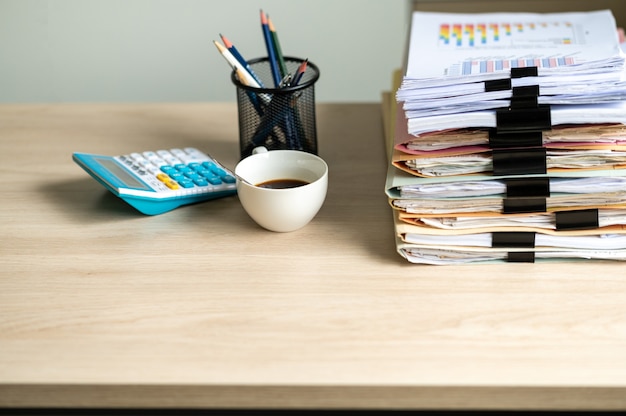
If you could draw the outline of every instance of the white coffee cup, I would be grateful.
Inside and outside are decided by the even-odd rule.
[[[244,209],[253,220],[262,227],[275,232],[288,232],[297,230],[303,227],[313,219],[323,204],[327,193],[328,177],[328,167],[324,160],[313,154],[295,150],[276,150],[268,151],[263,146],[254,150],[253,154],[240,161],[235,168],[235,173],[238,177],[237,184],[238,197]],[[301,181],[305,183],[299,186],[279,189],[267,188],[259,185],[272,181],[287,180]]]

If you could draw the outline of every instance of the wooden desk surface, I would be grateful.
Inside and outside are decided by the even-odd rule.
[[[103,189],[70,160],[73,151],[109,154],[183,146],[201,147],[233,167],[239,155],[235,104],[87,105],[0,105],[0,171],[2,175],[0,262],[0,407],[131,407],[489,409],[626,409],[626,267],[621,263],[508,264],[483,266],[419,266],[409,264],[395,252],[391,213],[384,195],[385,158],[380,104],[327,104],[318,107],[319,151],[331,168],[328,200],[313,222],[298,232],[278,235],[261,229],[248,218],[235,197],[187,207],[156,217],[143,216]]]

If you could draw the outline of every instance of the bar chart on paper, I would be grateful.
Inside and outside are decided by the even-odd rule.
[[[462,48],[479,50],[483,47],[515,49],[535,45],[539,42],[545,42],[547,38],[553,45],[571,45],[584,41],[584,37],[577,33],[580,28],[568,21],[538,22],[531,21],[521,22],[507,22],[490,22],[440,23],[439,48]],[[575,63],[575,59],[570,56],[561,56],[512,58],[504,58],[499,56],[489,59],[469,59],[457,64],[451,65],[448,71],[450,75],[469,75],[479,73],[486,73],[524,67],[552,68],[560,66],[571,65]]]
[[[467,75],[488,73],[492,73],[513,68],[535,67],[540,68],[553,68],[561,66],[571,65],[575,63],[574,57],[549,57],[545,58],[537,57],[528,57],[530,58],[510,59],[499,59],[501,58],[479,60],[475,59],[463,61],[459,64],[452,64],[449,69],[450,75]]]
[[[531,21],[519,22],[473,22],[441,23],[439,32],[440,47],[455,47],[478,48],[482,46],[489,46],[516,47],[534,44],[539,41],[543,43],[547,40],[557,45],[570,45],[582,41],[577,33],[577,26],[568,21],[538,22]]]
[[[540,14],[528,13],[511,14],[503,13],[468,14],[437,13],[420,14],[420,26],[411,30],[411,46],[407,77],[415,79],[435,79],[443,77],[460,78],[508,71],[513,68],[535,67],[539,69],[559,70],[579,64],[585,64],[618,53],[611,50],[612,42],[600,42],[608,36],[616,36],[614,27],[606,28],[600,20],[602,13],[592,14],[592,18],[583,21],[580,13]],[[429,65],[418,64],[428,61]]]

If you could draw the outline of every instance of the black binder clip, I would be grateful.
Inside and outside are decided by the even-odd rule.
[[[507,198],[503,200],[503,214],[529,213],[546,212],[547,208],[546,198],[535,197],[537,198],[529,197],[523,198]]]
[[[535,248],[535,232],[494,232],[492,235],[492,248]]]
[[[535,232],[497,232],[492,234],[492,248],[535,248]],[[534,262],[535,258],[534,252],[530,251],[516,251],[512,252],[508,252],[506,260],[508,262]]]
[[[523,67],[511,68],[510,74],[511,78],[518,78],[529,77],[538,76],[538,67],[534,66],[529,66],[531,67]]]
[[[538,105],[535,107],[527,107],[519,106],[515,108],[501,108],[496,110],[496,130],[498,134],[529,132],[534,132],[548,130],[552,127],[550,105]]]
[[[507,188],[506,196],[503,200],[503,213],[508,214],[521,213],[546,212],[547,208],[547,199],[550,195],[550,183],[548,178],[540,177],[532,177],[528,178],[511,178],[504,180]]]
[[[514,87],[512,90],[512,96],[510,104],[510,108],[514,110],[524,108],[538,108],[539,105],[538,100],[540,93],[538,85],[529,85],[531,86]]]
[[[492,151],[493,174],[497,176],[519,175],[538,174],[544,174],[547,172],[546,149],[542,147],[532,147],[530,148],[494,149]]]
[[[485,81],[484,85],[485,87],[484,91],[486,92],[503,91],[512,89],[512,83],[510,77],[505,79],[493,80],[489,80]]]
[[[598,209],[588,209],[584,210],[566,211],[555,212],[556,229],[559,231],[575,230],[594,229],[599,227],[599,213]]]
[[[507,257],[506,261],[508,262],[517,263],[534,263],[535,261],[535,253],[533,252],[509,252],[508,254],[507,252]]]
[[[526,178],[510,178],[505,180],[505,183],[507,190],[506,194],[507,198],[526,197],[550,197],[550,180],[546,177],[528,177]]]

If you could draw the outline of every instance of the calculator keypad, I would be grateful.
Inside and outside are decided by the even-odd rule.
[[[233,189],[236,180],[232,174],[218,165],[213,159],[204,153],[194,148],[159,150],[155,152],[151,151],[140,153],[133,153],[116,157],[120,162],[124,164],[144,181],[158,191],[180,191],[184,194],[189,194],[210,191],[216,189]]]

